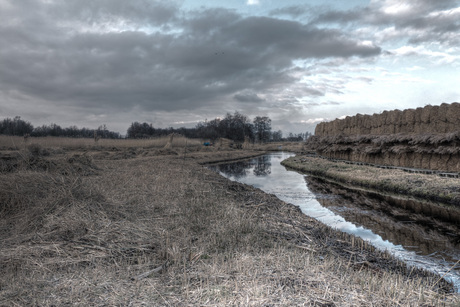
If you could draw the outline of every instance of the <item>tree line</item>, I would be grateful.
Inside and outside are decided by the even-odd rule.
[[[43,137],[48,136],[68,137],[83,138],[94,138],[94,137],[115,139],[116,138],[121,138],[120,134],[116,132],[110,131],[106,128],[106,125],[101,125],[98,129],[80,128],[73,126],[63,128],[57,124],[43,125],[35,128],[30,122],[24,120],[19,116],[17,116],[12,119],[10,118],[3,119],[0,123],[0,134],[6,135]]]
[[[311,133],[308,132],[296,134],[290,133],[287,137],[283,137],[282,130],[272,131],[271,120],[268,116],[256,116],[252,121],[245,115],[236,111],[232,114],[228,113],[222,118],[216,118],[210,121],[206,120],[198,123],[194,128],[180,128],[176,129],[172,128],[163,129],[159,128],[154,128],[152,124],[146,123],[133,122],[127,131],[127,138],[146,138],[167,135],[174,132],[189,138],[197,138],[215,140],[219,138],[226,138],[238,142],[243,142],[247,139],[252,142],[289,141],[303,141],[310,137]]]
[[[248,117],[236,111],[234,114],[227,113],[224,118],[218,118],[208,121],[199,122],[194,128],[180,128],[176,129],[172,128],[163,129],[159,128],[154,128],[152,124],[135,122],[127,129],[127,138],[145,138],[166,135],[170,133],[178,133],[189,138],[198,138],[214,140],[221,138],[227,138],[239,142],[243,142],[247,138],[252,141],[257,140],[265,141],[269,139],[269,134],[271,130],[271,120],[267,117],[256,117],[253,124]],[[261,123],[265,123],[256,127],[254,123]]]
[[[250,142],[291,141],[300,141],[305,140],[311,135],[309,132],[296,134],[290,133],[287,137],[283,137],[282,130],[272,131],[271,120],[268,116],[256,116],[252,121],[246,116],[236,111],[232,114],[228,113],[222,118],[217,118],[200,122],[194,128],[187,128],[183,127],[179,128],[156,128],[150,123],[133,122],[127,129],[127,138],[148,138],[164,136],[173,133],[177,133],[189,138],[194,138],[209,139],[213,141],[219,138],[226,138],[238,142],[243,142],[248,139]],[[51,136],[85,138],[92,138],[97,136],[99,138],[122,138],[119,133],[108,130],[106,125],[101,125],[97,129],[81,128],[74,126],[64,128],[56,124],[44,125],[35,127],[30,123],[17,116],[14,119],[7,118],[0,122],[0,134],[22,136],[28,135],[38,137]]]
[[[224,118],[216,118],[210,121],[206,120],[198,123],[194,128],[181,128],[177,129],[169,128],[168,129],[154,128],[152,124],[135,122],[127,129],[127,138],[146,138],[154,136],[160,136],[175,132],[190,138],[198,138],[214,140],[221,138],[226,138],[238,142],[243,142],[247,139],[252,142],[256,141],[265,142],[270,141],[271,135],[271,120],[267,117],[262,117],[258,116],[252,121],[246,116],[238,112],[232,114],[228,112]]]

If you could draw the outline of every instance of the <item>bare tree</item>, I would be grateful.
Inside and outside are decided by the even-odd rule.
[[[271,132],[271,120],[269,117],[265,116],[264,117],[256,116],[253,122],[254,126],[254,133],[257,140],[262,143],[263,142],[267,142],[270,140]]]

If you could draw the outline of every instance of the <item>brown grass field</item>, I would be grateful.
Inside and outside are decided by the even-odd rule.
[[[333,230],[302,214],[299,209],[257,189],[227,180],[204,167],[203,163],[238,159],[258,155],[269,149],[276,149],[281,145],[255,146],[249,150],[221,149],[202,147],[200,141],[176,139],[171,149],[163,149],[166,140],[99,140],[96,145],[93,140],[50,138],[23,140],[0,136],[0,306],[299,306],[459,306],[460,299],[440,277],[409,268],[386,254],[375,250],[362,240]],[[283,144],[283,149],[301,151],[302,144]]]
[[[169,139],[168,136],[146,139],[100,139],[96,141],[90,138],[73,138],[51,137],[29,138],[26,141],[23,137],[0,135],[0,150],[21,150],[25,149],[30,145],[38,145],[44,148],[51,149],[78,150],[102,150],[136,148],[149,149],[160,149],[166,146]],[[248,147],[253,150],[277,150],[281,149],[296,152],[301,152],[304,146],[301,142],[284,142],[282,143],[271,143],[259,145],[252,144]],[[188,151],[199,150],[203,149],[202,145],[204,141],[197,139],[188,139],[182,136],[175,136],[171,145],[177,150],[187,148]]]

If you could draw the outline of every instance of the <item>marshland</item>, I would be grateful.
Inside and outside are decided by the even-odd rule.
[[[0,305],[10,306],[21,305],[89,305],[224,306],[228,305],[343,306],[458,306],[459,298],[450,284],[437,275],[410,267],[386,253],[376,249],[363,240],[333,229],[303,214],[299,208],[259,189],[229,180],[206,168],[207,163],[254,157],[278,148],[279,144],[253,146],[244,150],[204,147],[200,141],[177,137],[168,147],[168,138],[141,140],[95,140],[52,138],[29,138],[1,137],[0,210]],[[282,144],[284,150],[302,152],[304,144],[300,143]]]
[[[194,0],[96,0],[90,1],[0,0],[0,306],[460,306],[460,288],[451,275],[460,276],[459,244],[460,176],[460,106],[459,99],[460,1],[368,0],[337,1],[333,0],[248,0],[216,1]],[[294,183],[269,174],[262,166],[250,171],[285,193],[295,186],[309,191],[289,199],[252,183],[233,181],[210,169],[215,165],[225,169],[224,163],[294,154],[276,167],[301,179]],[[370,231],[387,241],[421,256],[434,257],[446,265],[440,270],[417,265],[368,239],[325,222],[326,216],[308,216],[312,203],[335,214],[333,218]]]

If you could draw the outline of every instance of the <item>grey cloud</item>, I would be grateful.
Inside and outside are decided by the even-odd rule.
[[[408,0],[404,1],[411,7],[410,11],[401,15],[411,15],[413,16],[417,14],[427,14],[434,11],[448,10],[459,5],[457,0],[441,0],[437,1],[429,0]],[[405,3],[400,3],[403,4]]]
[[[329,101],[325,102],[310,102],[305,105],[308,106],[315,107],[317,106],[334,105],[341,105],[342,103],[334,101]]]
[[[331,23],[344,24],[358,22],[362,22],[372,14],[372,11],[368,8],[360,8],[362,9],[357,9],[345,11],[331,10],[327,10],[323,12],[319,12],[316,17],[311,20],[312,24]]]
[[[305,90],[304,88],[304,93],[308,94],[305,96],[324,96],[325,94],[326,93],[317,89],[311,88],[306,88]]]
[[[296,94],[294,95],[297,97],[315,97],[324,96],[325,94],[325,90],[320,88],[317,83],[311,84],[307,84],[301,83],[303,84],[294,85],[291,87],[291,91]]]
[[[360,45],[358,41],[349,38],[343,33],[337,30],[325,29],[320,29],[313,27],[308,27],[298,22],[277,19],[265,17],[250,17],[242,20],[223,30],[221,34],[229,38],[242,47],[263,55],[277,55],[270,60],[280,59],[280,65],[285,65],[284,60],[291,61],[295,59],[362,56],[363,57],[378,55],[381,51],[380,47]]]
[[[90,0],[68,0],[64,1],[58,1],[57,4],[49,7],[49,13],[58,18],[66,21],[70,21],[74,20],[88,24],[115,23],[123,22],[129,24],[143,26],[147,24],[154,25],[162,25],[170,21],[175,19],[179,8],[174,1],[161,1],[157,0],[143,1],[107,0],[100,0],[96,1]]]
[[[258,102],[262,102],[267,101],[256,94],[254,93],[247,92],[245,93],[238,93],[233,96],[235,100],[242,102],[253,102],[257,103]]]
[[[404,23],[417,25],[418,21],[422,16],[426,16],[433,12],[447,10],[458,7],[458,0],[452,0],[435,1],[429,0],[419,0],[415,1],[411,0],[405,0],[396,4],[403,6],[408,5],[411,9],[390,13],[385,11],[387,8],[384,1],[378,1],[372,2],[366,7],[357,7],[353,9],[344,11],[324,9],[318,10],[315,18],[313,18],[312,23],[345,23],[352,22],[382,24],[394,23],[399,24],[404,24]]]
[[[259,96],[245,94],[244,90],[256,93],[274,92],[291,87],[300,80],[289,72],[294,60],[301,59],[364,57],[378,56],[382,50],[378,47],[365,45],[337,30],[321,29],[297,22],[264,17],[244,17],[233,11],[221,9],[199,10],[183,18],[176,6],[157,1],[78,1],[74,0],[38,5],[36,1],[22,2],[12,2],[13,8],[1,13],[0,30],[2,45],[0,52],[0,91],[15,90],[29,96],[56,102],[63,105],[126,111],[135,108],[150,111],[166,111],[189,110],[212,105],[226,97],[233,97],[238,102],[263,102]],[[109,30],[120,22],[140,27],[145,22],[153,27],[148,34],[134,28],[129,31]],[[313,96],[324,95],[319,90],[308,89],[295,89],[303,94]],[[22,7],[24,3],[32,7],[34,14]],[[166,26],[172,31],[162,31]]]
[[[277,9],[273,10],[270,12],[270,16],[290,16],[294,18],[301,17],[299,16],[306,15],[309,11],[310,7],[305,5],[306,6],[302,6],[299,5],[295,6],[291,6]]]
[[[217,33],[230,24],[234,23],[244,18],[236,12],[232,10],[219,8],[212,8],[196,11],[192,11],[189,17],[181,20],[181,25],[184,29],[186,33],[190,34],[192,36],[199,36],[205,38],[205,39]]]
[[[401,5],[406,4],[411,6],[409,10],[396,11],[391,13],[387,11],[382,6],[383,2],[376,2],[367,7],[345,11],[329,10],[322,12],[312,19],[311,23],[320,25],[323,24],[333,23],[345,26],[361,25],[365,24],[380,27],[385,27],[394,26],[396,31],[401,32],[401,35],[390,37],[385,37],[385,39],[399,39],[409,37],[409,42],[415,44],[426,42],[437,42],[448,45],[458,45],[460,42],[458,35],[460,28],[460,19],[458,14],[443,14],[438,12],[446,11],[460,7],[458,1],[452,0],[441,1],[421,0],[419,1],[401,1]],[[415,31],[416,35],[411,37],[410,35]]]

